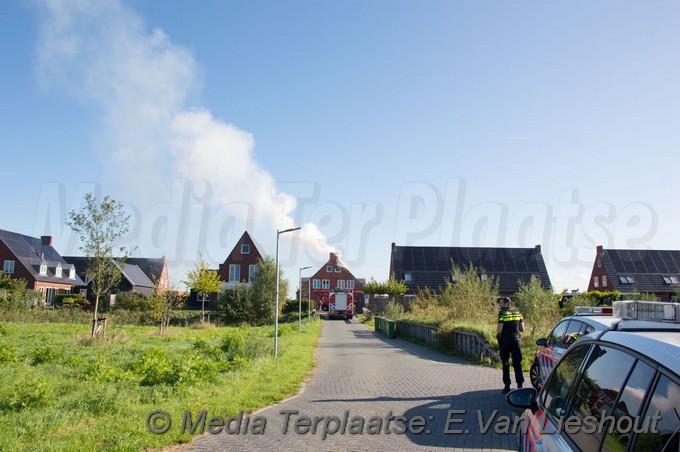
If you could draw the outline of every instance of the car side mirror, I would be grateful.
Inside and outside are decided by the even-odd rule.
[[[528,409],[532,408],[538,394],[537,390],[533,388],[521,388],[513,390],[506,394],[506,401],[512,406],[518,408],[524,409]]]
[[[547,339],[545,338],[540,338],[536,340],[536,345],[544,347],[547,347]]]

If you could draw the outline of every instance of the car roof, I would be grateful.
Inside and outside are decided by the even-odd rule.
[[[669,369],[680,377],[680,329],[671,328],[662,330],[607,330],[599,334],[593,333],[590,337],[599,337],[599,341],[607,342],[620,345],[633,350]]]
[[[593,324],[600,325],[605,328],[622,319],[608,315],[572,315],[564,319],[569,319],[586,320],[588,323]]]

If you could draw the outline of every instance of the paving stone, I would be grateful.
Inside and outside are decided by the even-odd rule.
[[[268,421],[263,435],[204,434],[180,449],[197,451],[214,450],[244,451],[277,450],[296,451],[393,450],[516,450],[516,435],[495,432],[494,428],[500,415],[513,417],[501,393],[502,383],[500,370],[476,365],[462,358],[449,356],[401,339],[386,339],[357,322],[325,321],[317,356],[319,365],[302,394],[257,412]],[[316,433],[311,428],[305,434],[301,428],[296,431],[295,422],[307,421],[302,416],[318,421]],[[286,418],[282,412],[298,412],[289,417],[288,433],[282,433]],[[482,434],[482,427],[491,420],[489,430]],[[352,426],[358,430],[364,420],[362,433],[353,433]],[[368,428],[377,427],[381,423],[379,434]]]

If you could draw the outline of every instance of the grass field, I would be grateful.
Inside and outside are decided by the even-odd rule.
[[[285,324],[279,326],[279,362],[273,360],[273,328],[215,328],[209,329],[171,328],[166,336],[159,336],[157,327],[110,326],[107,335],[93,341],[88,338],[89,325],[17,323],[0,323],[0,450],[138,450],[191,441],[192,435],[179,433],[182,416],[187,409],[195,416],[203,409],[210,416],[227,417],[268,405],[297,393],[300,385],[314,365],[314,354],[323,323],[313,321],[303,323],[302,335],[297,332],[297,325]],[[146,427],[147,415],[155,410],[164,410],[174,422],[165,434],[151,434]]]

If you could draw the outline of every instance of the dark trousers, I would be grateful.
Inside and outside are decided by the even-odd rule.
[[[499,344],[500,359],[502,363],[503,378],[503,382],[508,388],[511,384],[510,373],[510,365],[509,360],[511,356],[515,375],[515,380],[518,385],[523,384],[524,378],[521,366],[522,359],[521,344],[520,336],[513,336],[515,337],[502,338]]]

